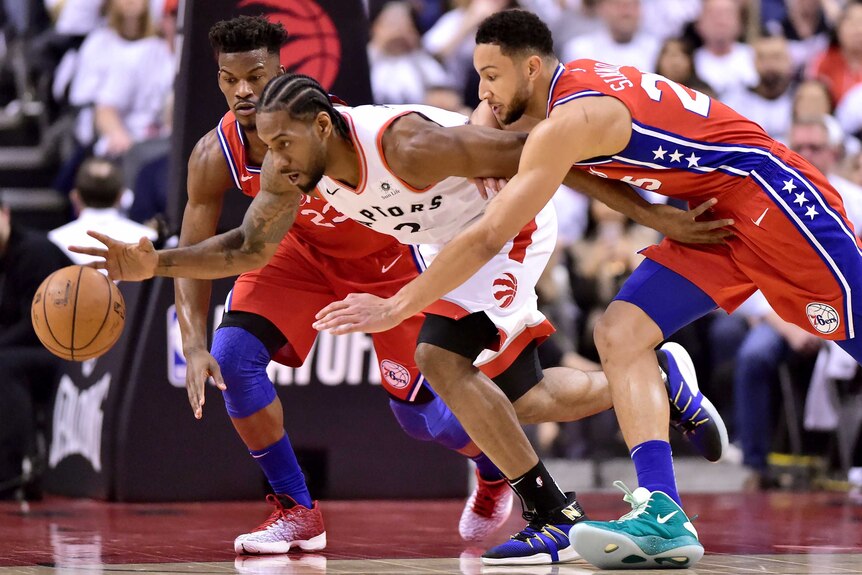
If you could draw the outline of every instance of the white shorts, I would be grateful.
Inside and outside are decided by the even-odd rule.
[[[467,281],[427,308],[426,312],[457,319],[476,312],[484,312],[499,330],[499,341],[495,348],[484,350],[473,363],[489,377],[495,377],[505,371],[530,342],[540,343],[556,330],[538,309],[535,287],[555,248],[557,233],[557,221],[553,205],[549,202],[531,223],[526,226],[516,238],[507,242],[504,248]],[[424,244],[417,246],[423,271],[442,249],[443,244]]]

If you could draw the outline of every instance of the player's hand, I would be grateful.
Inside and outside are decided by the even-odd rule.
[[[486,200],[493,197],[502,190],[508,181],[506,178],[471,178],[472,183],[475,185],[481,197]]]
[[[105,248],[74,246],[68,248],[72,252],[104,258],[103,261],[97,261],[86,265],[98,269],[106,269],[110,278],[114,280],[137,281],[145,280],[154,277],[158,262],[158,256],[152,243],[148,238],[142,237],[136,245],[119,241],[100,233],[90,230],[87,234],[103,244]]]
[[[206,382],[211,379],[213,383],[218,389],[225,391],[226,387],[218,364],[214,357],[205,349],[194,349],[185,353],[187,365],[186,370],[186,387],[188,396],[195,418],[202,419],[202,411],[205,401],[205,392]]]
[[[392,299],[386,299],[364,293],[352,293],[342,300],[328,305],[316,314],[317,321],[312,324],[317,331],[326,331],[335,335],[357,332],[373,333],[385,331],[396,326],[405,319],[397,314]]]
[[[697,219],[716,204],[717,200],[713,198],[704,202],[692,210],[682,210],[668,205],[656,204],[651,209],[656,224],[654,228],[669,238],[683,243],[702,244],[712,244],[725,243],[729,238],[734,237],[734,232],[728,228],[734,224],[733,219],[721,219],[700,221]]]

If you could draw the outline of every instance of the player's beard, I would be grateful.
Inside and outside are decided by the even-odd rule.
[[[307,175],[307,181],[298,183],[297,185],[302,192],[308,194],[312,193],[324,175],[326,166],[325,154],[321,152],[313,161],[306,173]]]
[[[530,96],[527,83],[525,82],[518,87],[518,88],[512,99],[511,103],[507,106],[505,115],[499,119],[502,125],[509,125],[517,121],[522,117],[526,110]]]

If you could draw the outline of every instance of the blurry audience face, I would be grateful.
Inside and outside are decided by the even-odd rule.
[[[838,24],[837,31],[838,40],[842,50],[858,55],[862,55],[862,3],[853,3],[846,7]]]
[[[405,1],[387,2],[372,24],[370,44],[384,55],[397,56],[407,54],[419,48],[420,38],[413,19],[411,6]]]
[[[529,79],[540,67],[541,60],[538,56],[524,57],[510,57],[503,54],[499,46],[492,44],[478,44],[474,52],[474,66],[480,76],[479,89],[479,99],[487,101],[498,121],[503,125],[511,124],[521,118],[526,110],[533,86]]]
[[[152,33],[148,0],[108,0],[107,11],[109,25],[123,37],[129,40],[136,40],[144,37]]]
[[[793,73],[793,64],[786,39],[780,37],[765,37],[756,41],[753,46],[755,53],[755,66],[760,79],[760,85],[768,92],[778,95],[784,92],[791,81]]]
[[[617,43],[626,43],[630,42],[637,32],[640,25],[640,0],[602,0],[599,6],[599,13],[611,36]]]
[[[807,160],[826,176],[834,170],[839,157],[838,149],[830,144],[827,128],[822,123],[812,120],[794,124],[791,128],[790,135],[790,147]]]
[[[862,151],[853,156],[848,163],[848,173],[847,175],[849,179],[858,185],[862,186]]]
[[[793,109],[793,119],[817,117],[824,115],[830,115],[833,109],[831,97],[827,88],[822,82],[815,80],[807,80],[799,85],[794,98]]]
[[[658,74],[678,83],[687,83],[693,74],[693,64],[691,56],[684,42],[678,39],[669,39],[664,44],[659,55],[656,68]]]
[[[741,33],[742,24],[739,4],[734,0],[704,0],[701,14],[696,24],[697,31],[702,38],[706,47],[711,50],[718,50],[722,51],[729,50]]]
[[[461,96],[457,90],[447,87],[431,87],[426,91],[424,104],[451,111],[461,113],[467,113],[464,115],[469,115],[471,111],[465,105]]]
[[[284,72],[279,61],[279,54],[270,54],[265,47],[247,52],[223,53],[218,54],[218,85],[225,97],[229,108],[233,111],[240,125],[246,130],[252,131],[256,129],[256,105],[263,89],[269,80]]]

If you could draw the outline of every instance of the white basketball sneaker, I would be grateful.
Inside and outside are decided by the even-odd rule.
[[[506,480],[488,481],[482,478],[476,470],[477,486],[467,500],[459,522],[459,534],[466,541],[473,541],[482,539],[500,527],[507,519],[511,512],[513,500],[513,491]]]
[[[288,553],[295,546],[304,551],[316,551],[324,549],[326,545],[326,536],[323,519],[318,502],[314,502],[311,509],[297,504],[289,495],[267,495],[267,501],[276,506],[269,518],[251,532],[238,536],[233,543],[237,554],[275,554]]]

